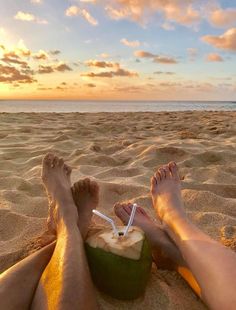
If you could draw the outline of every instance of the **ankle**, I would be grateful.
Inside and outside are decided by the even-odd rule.
[[[162,220],[165,225],[169,228],[175,233],[177,232],[179,226],[188,223],[188,219],[185,212],[181,210],[174,210],[170,212],[169,212],[163,216]]]
[[[66,234],[70,233],[71,232],[76,229],[77,231],[78,229],[77,220],[75,219],[69,219],[65,217],[62,217],[58,220],[57,225],[57,235]]]

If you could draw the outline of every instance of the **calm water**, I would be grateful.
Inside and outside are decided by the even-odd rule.
[[[23,112],[58,112],[62,113],[77,112],[140,112],[147,111],[151,112],[172,111],[214,110],[215,111],[236,111],[236,102],[217,102],[201,101],[203,102],[195,101],[130,101],[126,102],[122,101],[8,101],[2,100],[0,103],[0,112],[8,112],[12,113]]]

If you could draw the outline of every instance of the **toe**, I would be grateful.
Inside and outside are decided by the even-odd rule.
[[[64,167],[66,171],[67,175],[70,175],[72,171],[72,168],[66,164],[64,164]]]
[[[170,179],[171,177],[171,173],[170,169],[168,165],[165,165],[163,168],[165,173],[165,177],[166,179]]]
[[[152,192],[156,189],[157,185],[157,181],[156,177],[152,176],[154,177],[151,177],[151,192]]]
[[[61,168],[64,164],[64,162],[63,158],[60,158],[58,162],[58,164]]]
[[[48,153],[44,156],[43,161],[43,165],[45,165],[49,167],[51,166],[52,162],[52,161],[54,157],[52,153]]]
[[[132,205],[128,204],[126,205],[123,206],[123,207],[127,214],[130,216],[132,209]]]
[[[79,181],[75,183],[75,187],[77,191],[77,192],[81,192],[84,191],[84,181],[83,180],[79,180]]]
[[[176,180],[179,181],[180,179],[178,171],[178,168],[175,162],[170,162],[169,165],[168,165],[171,172],[172,177]]]
[[[59,158],[56,156],[54,156],[54,158],[52,162],[53,167],[55,167],[59,165]]]
[[[155,179],[156,177],[156,183],[159,184],[161,180],[161,176],[158,170],[157,170],[155,174],[154,175]]]
[[[99,191],[99,187],[97,182],[95,181],[90,181],[90,193],[93,195],[97,194]]]
[[[85,190],[88,191],[89,191],[90,187],[90,179],[89,178],[85,178],[83,181],[83,185]]]
[[[160,176],[161,181],[165,179],[166,175],[165,177],[165,171],[163,167],[160,167],[158,170],[158,172]]]
[[[118,203],[114,205],[114,211],[116,215],[125,225],[127,224],[129,219],[129,215],[128,214],[124,208],[124,206]]]

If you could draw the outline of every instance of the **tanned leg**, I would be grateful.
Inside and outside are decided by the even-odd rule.
[[[47,224],[48,228],[46,232],[37,240],[37,244],[43,248],[19,262],[4,272],[0,276],[0,309],[23,309],[29,309],[36,289],[39,281],[45,268],[50,260],[56,244],[55,225],[53,217],[53,205],[52,197],[48,196],[50,208]],[[79,228],[82,235],[85,239],[92,214],[92,209],[96,208],[98,203],[99,189],[97,183],[87,178],[76,183],[75,183],[71,189],[73,194],[74,201],[76,205],[79,217]],[[71,169],[68,165],[64,164],[65,170],[70,183],[70,179]]]
[[[180,182],[177,165],[173,162],[168,165],[164,166],[159,169],[151,180],[151,189],[153,204],[158,216],[166,227],[168,233],[175,242],[183,257],[198,283],[201,290],[201,296],[211,309],[224,309],[231,310],[235,309],[236,301],[236,254],[232,251],[219,243],[213,240],[199,229],[187,219],[183,206],[183,202],[181,197]]]
[[[0,276],[0,309],[6,310],[25,309],[29,309],[36,289],[40,278],[52,255],[55,246],[55,242],[54,242],[26,258],[21,261],[4,272]]]
[[[91,279],[83,245],[83,240],[80,232],[77,226],[79,219],[76,206],[73,200],[70,183],[63,160],[51,154],[47,154],[43,161],[42,178],[47,191],[54,203],[52,210],[53,219],[57,236],[56,246],[51,259],[44,271],[39,282],[32,305],[32,309],[86,309],[96,309],[97,307]]]

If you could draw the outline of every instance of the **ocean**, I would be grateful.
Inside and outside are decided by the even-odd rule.
[[[202,110],[211,111],[236,111],[236,101],[44,101],[8,100],[0,100],[0,112],[16,113],[23,112],[37,112],[35,113],[46,112],[51,113],[55,112],[59,113],[82,112],[80,113],[87,112],[93,113],[100,112],[151,112],[174,111],[204,111]]]

